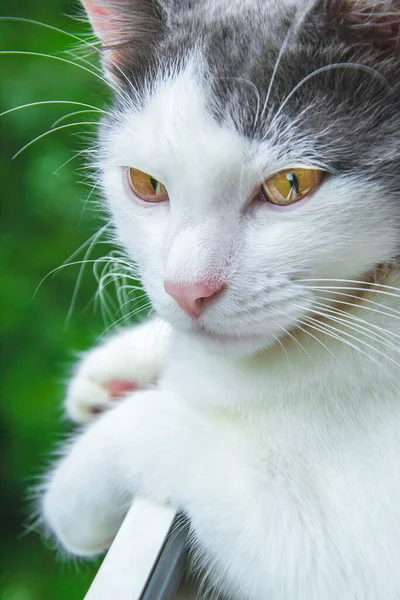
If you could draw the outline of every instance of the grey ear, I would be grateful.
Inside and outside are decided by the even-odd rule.
[[[81,0],[90,21],[94,32],[100,40],[104,48],[118,53],[118,48],[123,45],[130,44],[142,53],[147,47],[151,47],[154,36],[160,33],[161,24],[161,11],[156,1],[150,0]]]
[[[333,12],[339,25],[352,36],[359,39],[372,44],[379,49],[400,49],[400,0],[339,0],[333,2]]]

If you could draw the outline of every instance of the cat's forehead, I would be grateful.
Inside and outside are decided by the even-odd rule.
[[[196,56],[198,60],[198,77],[203,79],[203,88],[208,87],[210,93],[211,109],[217,108],[220,118],[235,119],[240,127],[253,122],[260,103],[268,98],[270,105],[277,104],[305,77],[314,70],[341,60],[346,50],[343,44],[331,42],[332,33],[319,12],[309,16],[310,8],[315,4],[314,0],[222,0],[216,2],[209,0],[165,0],[169,15],[168,24],[155,37],[150,61],[144,60],[138,62],[127,46],[126,61],[122,61],[122,70],[116,70],[115,74],[123,88],[145,88],[174,71],[179,71],[188,58]]]
[[[172,18],[177,15],[180,18],[185,15],[201,14],[204,20],[215,18],[217,16],[224,16],[237,13],[243,14],[243,10],[249,10],[253,12],[255,16],[261,17],[266,14],[271,14],[274,12],[283,11],[287,8],[300,7],[302,4],[309,5],[316,0],[197,0],[193,1],[189,0],[162,0],[161,5],[171,14]]]
[[[291,31],[291,43],[296,43],[296,25],[300,27],[316,0],[220,0],[216,2],[212,0],[198,0],[191,2],[176,0],[168,12],[168,27],[164,31],[161,47],[165,53],[162,58],[168,58],[168,54],[176,56],[188,49],[201,48],[209,63],[220,72],[228,72],[232,67],[238,70],[240,66],[234,62],[240,57],[242,61],[242,68],[251,68],[251,63],[258,61],[265,64],[269,61],[268,53],[276,47],[281,49],[290,28]]]
[[[380,147],[379,155],[386,166],[393,153],[389,148],[398,130],[399,100],[399,61],[386,54],[378,59],[375,51],[357,42],[346,42],[327,18],[322,2],[317,3],[306,0],[245,0],[239,4],[238,0],[211,2],[207,0],[164,0],[176,20],[155,38],[154,51],[149,60],[137,61],[127,46],[126,60],[115,74],[137,108],[136,113],[153,112],[153,122],[162,119],[158,132],[173,128],[175,147],[185,148],[184,140],[177,141],[181,131],[190,131],[194,140],[196,126],[201,121],[191,108],[199,105],[192,97],[202,98],[203,113],[223,128],[227,127],[252,142],[266,142],[284,156],[292,156],[312,161],[317,157],[334,169],[354,169],[363,164],[377,172],[376,148]],[[186,75],[190,70],[194,84],[189,95]],[[116,113],[126,113],[125,102],[119,103],[117,98]],[[213,10],[216,16],[209,18]],[[160,103],[160,97],[168,98]]]
[[[147,92],[139,105],[134,102],[119,116],[119,122],[112,135],[115,160],[117,164],[131,163],[144,171],[150,171],[165,182],[171,172],[180,174],[178,179],[191,180],[199,189],[223,172],[226,176],[232,168],[240,168],[251,154],[251,144],[235,128],[217,122],[210,107],[209,97],[202,83],[202,78],[198,68],[199,59],[194,53],[181,69],[172,72],[156,81]]]
[[[215,77],[237,76],[257,78],[257,71],[261,69],[265,75],[271,72],[281,49],[295,47],[298,53],[298,36],[304,25],[310,8],[315,4],[315,0],[163,0],[162,5],[166,11],[162,20],[158,23],[159,31],[142,42],[148,45],[144,52],[128,42],[123,44],[117,66],[123,66],[124,73],[140,82],[144,73],[147,78],[152,76],[158,68],[167,69],[199,50],[205,59],[211,73]],[[327,32],[321,33],[322,26],[319,19],[308,20],[308,29],[309,45],[314,47],[319,44],[322,35],[327,36]],[[121,85],[126,84],[117,69],[114,76],[121,79]]]

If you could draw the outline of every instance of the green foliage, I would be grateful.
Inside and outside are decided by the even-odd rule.
[[[66,261],[101,225],[100,213],[92,198],[86,203],[90,191],[81,155],[67,161],[94,139],[88,127],[66,128],[44,137],[12,161],[12,156],[29,141],[49,129],[54,121],[80,107],[64,105],[45,105],[19,110],[0,119],[1,143],[0,178],[1,184],[3,252],[1,258],[1,270],[3,361],[0,413],[1,507],[0,519],[2,532],[0,600],[68,600],[81,599],[98,565],[69,563],[59,558],[36,533],[25,529],[34,505],[29,501],[30,490],[44,470],[57,443],[68,431],[61,412],[63,384],[74,358],[74,352],[89,347],[104,330],[103,317],[94,311],[91,301],[96,291],[96,283],[88,268],[83,276],[75,311],[67,324],[67,317],[80,267],[65,267],[46,278],[35,292],[43,277]],[[2,54],[1,60],[0,112],[17,105],[44,100],[67,100],[105,106],[109,97],[102,81],[82,70],[48,58]],[[68,58],[64,51],[75,46],[67,36],[29,23],[0,21],[0,49],[42,52]],[[88,28],[77,20],[67,16],[80,14],[78,8],[66,0],[43,2],[1,0],[1,14],[39,20],[75,34],[85,32]],[[96,113],[84,113],[64,122],[96,119]],[[104,245],[94,249],[92,257],[104,255],[109,250]]]

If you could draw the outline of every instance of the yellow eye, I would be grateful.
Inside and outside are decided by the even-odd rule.
[[[276,205],[285,206],[293,204],[309,195],[321,185],[326,172],[317,169],[297,168],[280,171],[265,181],[261,188],[261,192],[266,200]]]
[[[147,202],[155,203],[167,201],[169,198],[168,193],[164,185],[155,179],[151,175],[134,168],[129,168],[128,173],[128,178],[130,186],[135,195]]]

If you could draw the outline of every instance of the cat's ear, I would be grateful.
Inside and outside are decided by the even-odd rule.
[[[124,45],[129,44],[133,47],[136,46],[141,52],[151,46],[154,36],[159,34],[161,26],[161,11],[156,0],[81,0],[94,32],[106,50],[116,51]]]
[[[98,0],[82,0],[82,2],[94,32],[101,41],[106,44],[108,43],[117,36],[117,30],[119,25],[118,20],[118,15],[112,8],[109,3],[102,2]]]
[[[350,35],[373,45],[377,48],[387,50],[400,48],[400,0],[339,0],[334,3],[334,13],[337,21],[342,29]]]

